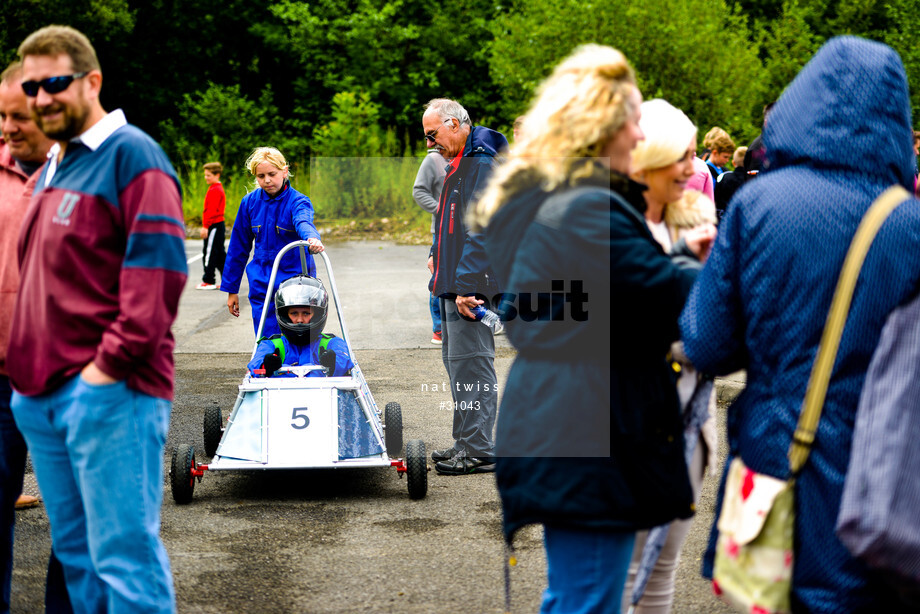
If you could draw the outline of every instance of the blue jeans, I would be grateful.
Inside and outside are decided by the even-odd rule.
[[[441,317],[440,302],[439,298],[429,294],[429,305],[434,333],[441,332],[442,328]]]
[[[54,552],[62,566],[74,611],[92,613],[175,613],[175,597],[167,554],[159,537],[163,482],[163,455],[172,403],[128,389],[124,381],[109,385],[90,385],[77,375],[54,392],[30,398],[14,392],[12,403],[14,417],[32,453],[32,462],[50,519]]]
[[[591,531],[544,526],[544,542],[547,559],[548,586],[544,594],[540,614],[618,614],[623,590],[635,540],[635,532]]]

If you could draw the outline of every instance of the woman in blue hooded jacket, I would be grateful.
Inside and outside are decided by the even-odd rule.
[[[324,248],[313,220],[313,207],[309,198],[292,188],[289,181],[289,167],[281,152],[272,147],[261,147],[254,150],[244,165],[255,178],[258,188],[244,197],[234,222],[225,264],[221,277],[221,291],[228,293],[228,309],[231,315],[239,317],[239,293],[244,267],[249,285],[249,300],[252,310],[254,332],[258,333],[258,328],[265,300],[274,259],[284,246],[299,239],[310,242],[309,253],[320,253]],[[283,280],[303,273],[298,250],[293,250],[285,255],[280,264],[271,297]],[[281,332],[272,309],[266,315],[262,336],[267,337]],[[307,255],[307,274],[315,278],[316,272],[313,258]],[[247,264],[254,243],[255,248],[251,261]]]
[[[728,410],[729,461],[738,455],[751,470],[785,479],[789,476],[788,451],[843,260],[859,222],[875,198],[893,183],[912,189],[914,161],[911,139],[911,116],[905,72],[899,56],[885,45],[849,36],[831,39],[802,70],[773,108],[763,136],[769,170],[740,189],[721,224],[715,247],[695,286],[680,320],[686,354],[700,370],[721,374],[747,369],[747,388]],[[795,545],[792,588],[793,611],[819,613],[899,611],[895,597],[835,538],[834,529],[850,454],[856,408],[869,363],[888,313],[914,295],[920,287],[920,205],[915,201],[900,206],[883,225],[867,257],[853,300],[810,456],[795,483]],[[703,574],[711,576],[714,545],[718,530],[714,525]]]

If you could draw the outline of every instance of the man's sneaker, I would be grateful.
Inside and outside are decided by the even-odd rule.
[[[431,341],[431,343],[437,345],[442,345],[443,343],[442,334],[439,330],[439,332],[434,332]]]
[[[453,446],[447,449],[435,450],[431,452],[431,457],[434,462],[447,461],[454,457],[459,451]]]
[[[504,324],[500,321],[499,321],[494,331],[494,336],[504,335],[505,333],[505,329]]]
[[[495,464],[494,459],[468,457],[465,451],[461,451],[449,460],[436,463],[435,468],[438,473],[442,475],[466,475],[480,473],[490,473],[495,471]]]
[[[216,284],[209,284],[204,282],[200,282],[196,287],[197,290],[216,290],[217,288]]]

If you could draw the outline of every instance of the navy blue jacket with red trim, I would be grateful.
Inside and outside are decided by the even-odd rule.
[[[434,274],[429,284],[429,288],[435,296],[479,294],[490,297],[498,292],[498,287],[483,245],[482,236],[468,232],[464,219],[467,210],[484,189],[491,175],[498,152],[509,147],[506,138],[500,133],[484,127],[473,126],[468,136],[458,168],[453,172],[449,169],[444,183],[436,216],[436,228],[432,250],[434,261]]]

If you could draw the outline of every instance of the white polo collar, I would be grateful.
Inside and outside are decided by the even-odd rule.
[[[72,140],[72,142],[79,142],[83,144],[93,151],[97,150],[103,143],[108,138],[118,129],[127,124],[126,118],[122,109],[116,109],[103,117],[103,118],[80,135]]]
[[[117,109],[107,114],[103,118],[80,135],[72,139],[70,143],[81,143],[92,151],[96,151],[115,131],[128,124],[123,110]],[[59,143],[54,143],[48,153],[48,167],[45,175],[44,186],[48,186],[56,172],[58,164],[57,162],[61,147]]]

